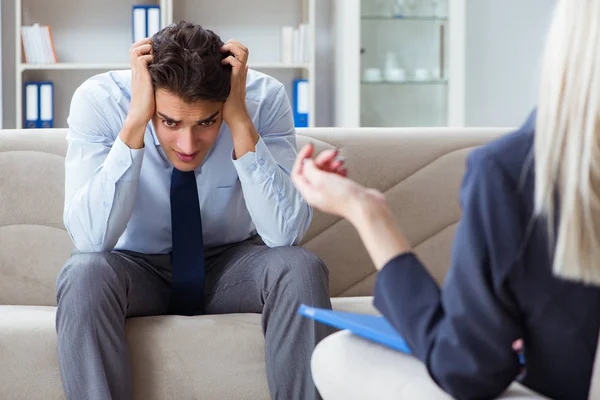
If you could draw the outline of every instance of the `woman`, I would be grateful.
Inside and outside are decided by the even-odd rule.
[[[600,0],[560,0],[550,29],[543,69],[538,107],[521,129],[470,153],[460,196],[463,213],[455,238],[450,269],[442,292],[414,253],[396,223],[383,195],[377,191],[365,188],[312,159],[312,146],[302,148],[292,174],[295,184],[309,203],[320,210],[346,218],[357,230],[379,272],[375,292],[374,304],[407,341],[415,356],[425,363],[431,376],[442,389],[457,399],[492,398],[502,393],[520,373],[519,359],[511,344],[523,337],[527,370],[522,384],[539,393],[555,399],[583,399],[587,398],[600,323],[600,262]]]

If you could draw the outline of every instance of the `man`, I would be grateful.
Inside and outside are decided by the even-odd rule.
[[[309,371],[310,355],[316,343],[329,333],[325,328],[293,315],[300,302],[329,308],[327,267],[313,254],[296,246],[310,224],[312,211],[294,187],[288,175],[296,155],[292,114],[283,85],[268,76],[247,69],[248,50],[235,40],[224,45],[216,34],[197,25],[183,22],[166,28],[152,38],[134,44],[130,51],[131,71],[115,71],[95,76],[80,86],[73,97],[69,118],[64,222],[76,248],[57,279],[57,322],[59,362],[64,389],[69,399],[130,399],[132,395],[130,364],[125,337],[125,318],[165,314],[198,315],[208,313],[261,312],[266,343],[267,377],[273,399],[317,399]],[[322,161],[332,169],[340,168],[331,155]]]

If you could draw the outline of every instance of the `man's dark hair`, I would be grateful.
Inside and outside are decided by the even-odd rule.
[[[153,51],[153,61],[149,66],[149,70],[155,90],[164,89],[178,96],[188,103],[204,100],[215,101],[225,101],[229,95],[231,76],[231,66],[220,63],[229,53],[223,54],[220,50],[224,43],[219,36],[197,24],[182,21],[165,28],[152,37]]]

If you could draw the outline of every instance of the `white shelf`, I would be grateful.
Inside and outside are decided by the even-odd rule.
[[[249,62],[249,68],[258,70],[259,69],[301,69],[308,70],[311,66],[308,64],[294,64],[272,63],[255,63]]]
[[[310,125],[314,126],[315,118],[315,40],[316,0],[295,0],[291,2],[281,2],[277,0],[262,1],[259,9],[243,0],[225,0],[219,3],[208,0],[137,0],[133,3],[112,0],[109,7],[101,7],[93,0],[81,0],[68,16],[63,15],[61,10],[69,4],[69,0],[53,0],[53,4],[36,0],[15,0],[15,87],[16,91],[15,112],[16,127],[21,129],[23,122],[23,82],[27,79],[55,81],[54,119],[56,127],[64,127],[73,92],[84,80],[97,73],[131,68],[129,63],[120,61],[126,58],[131,39],[129,11],[132,4],[161,4],[161,23],[163,27],[182,19],[198,23],[216,32],[225,40],[233,38],[242,38],[251,51],[249,67],[274,76],[284,84],[291,100],[294,80],[298,78],[309,79],[310,93],[309,105]],[[60,62],[55,64],[30,64],[23,62],[20,26],[38,23],[51,26]],[[276,61],[261,61],[271,59],[278,60],[279,33],[281,25],[296,25],[303,22],[311,26],[310,62],[289,64]],[[232,19],[224,13],[227,8],[241,11]],[[250,14],[258,19],[249,24],[247,18]],[[89,19],[90,15],[97,15],[99,12],[102,18]],[[115,26],[101,22],[109,19]]]
[[[44,64],[34,64],[22,63],[19,67],[21,71],[30,70],[108,70],[129,69],[130,65],[127,63],[66,63]],[[294,64],[272,63],[249,63],[249,67],[256,70],[267,69],[310,69],[310,64]]]
[[[45,64],[31,64],[24,63],[20,64],[20,71],[31,70],[108,70],[127,69],[130,67],[128,63],[67,63]]]

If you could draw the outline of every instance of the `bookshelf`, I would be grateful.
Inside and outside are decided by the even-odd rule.
[[[278,0],[266,0],[259,2],[248,2],[244,0],[153,0],[79,0],[75,2],[68,0],[15,0],[16,67],[15,88],[16,128],[23,128],[23,88],[26,81],[54,81],[54,127],[65,128],[71,99],[76,88],[91,76],[111,70],[128,69],[128,52],[132,39],[132,6],[137,5],[161,5],[161,28],[181,19],[197,23],[216,32],[225,41],[236,38],[250,49],[249,67],[268,74],[283,82],[291,102],[293,80],[300,78],[309,79],[309,119],[311,127],[315,125],[315,38],[316,0],[295,0],[282,2]],[[51,27],[58,60],[57,64],[28,64],[23,61],[20,27],[36,23]],[[311,39],[308,44],[310,51],[307,63],[282,63],[280,56],[280,28],[285,25],[297,26],[301,23],[308,23]]]

